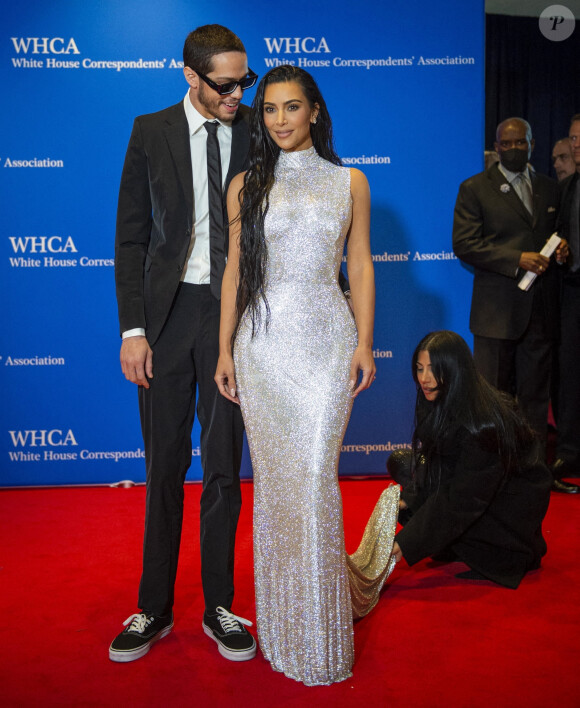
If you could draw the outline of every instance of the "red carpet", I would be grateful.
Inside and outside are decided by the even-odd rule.
[[[3,613],[0,625],[0,702],[7,707],[52,706],[193,706],[198,707],[342,706],[496,708],[579,708],[580,696],[577,672],[580,665],[580,571],[577,564],[580,533],[580,497],[554,494],[544,527],[549,549],[543,568],[527,576],[516,592],[486,582],[462,581],[454,577],[465,565],[424,562],[411,569],[403,563],[395,570],[375,611],[355,625],[356,659],[353,679],[328,687],[307,688],[272,671],[262,658],[236,665],[221,658],[212,642],[201,631],[202,606],[197,539],[200,485],[186,486],[186,518],[176,596],[175,629],[138,662],[117,665],[108,660],[108,644],[135,608],[142,537],[144,489],[91,488],[0,491],[0,594]],[[243,484],[244,504],[238,537],[235,612],[254,620],[251,556],[251,483]],[[342,482],[347,546],[352,553],[385,480]]]

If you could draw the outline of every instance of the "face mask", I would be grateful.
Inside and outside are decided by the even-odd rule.
[[[525,169],[528,159],[528,150],[524,150],[516,148],[512,148],[499,153],[501,164],[508,170],[512,172],[521,172]]]

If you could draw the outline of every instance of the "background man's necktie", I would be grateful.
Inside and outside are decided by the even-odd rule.
[[[533,215],[533,204],[531,188],[529,183],[522,172],[514,178],[513,182],[516,192],[520,198],[529,213]]]

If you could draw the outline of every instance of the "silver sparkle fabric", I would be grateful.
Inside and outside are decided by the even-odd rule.
[[[375,511],[375,520],[366,534],[368,542],[384,541],[383,553],[360,550],[358,560],[347,559],[344,542],[341,498],[337,476],[338,455],[352,406],[349,385],[350,364],[357,338],[353,317],[337,280],[346,235],[351,221],[350,171],[327,162],[311,148],[299,153],[280,153],[265,223],[268,258],[264,289],[270,308],[269,324],[252,337],[249,317],[242,318],[234,349],[237,383],[252,461],[254,476],[254,557],[257,623],[260,648],[274,669],[308,685],[328,684],[349,678],[353,661],[353,609],[349,579],[360,588],[353,595],[355,617],[365,613],[374,604],[389,569],[377,567],[377,561],[391,553],[399,488],[387,495],[391,510]],[[388,519],[392,527],[386,536],[381,526]],[[262,322],[267,318],[263,307]]]

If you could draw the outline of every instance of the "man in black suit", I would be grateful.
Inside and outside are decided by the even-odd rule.
[[[256,642],[243,625],[246,621],[232,614],[234,542],[241,501],[239,473],[244,430],[239,409],[220,395],[213,379],[217,362],[221,281],[228,247],[223,197],[233,176],[245,168],[249,143],[246,107],[240,105],[244,90],[254,85],[256,76],[249,71],[245,49],[238,37],[221,25],[205,25],[188,34],[184,48],[184,73],[189,89],[184,99],[170,108],[135,119],[121,179],[117,218],[115,270],[122,346],[121,365],[126,378],[138,386],[142,430],[145,444],[147,489],[143,565],[138,604],[140,611],[126,621],[127,628],[114,639],[108,652],[111,661],[128,662],[144,656],[154,642],[169,634],[173,626],[173,602],[183,514],[183,485],[192,456],[191,439],[197,391],[203,485],[200,515],[200,542],[205,609],[202,629],[217,642],[220,654],[236,662],[254,657]]]
[[[521,118],[509,118],[497,127],[495,148],[500,158],[499,163],[460,184],[454,215],[453,236],[453,251],[460,259],[474,268],[474,278],[470,320],[470,328],[474,335],[474,359],[479,371],[492,385],[517,397],[521,410],[543,441],[546,435],[553,344],[558,336],[559,308],[559,266],[555,261],[563,262],[567,255],[567,243],[563,241],[551,260],[539,253],[556,227],[557,185],[551,178],[536,174],[527,166],[534,144],[529,124]],[[538,276],[528,291],[518,289],[518,282],[527,271]]]
[[[571,251],[562,280],[560,359],[560,381],[558,401],[556,459],[552,466],[553,476],[562,483],[562,477],[580,475],[580,382],[576,373],[580,352],[580,113],[572,117],[569,133],[570,144],[576,169],[574,173],[560,183],[561,195],[561,203],[558,221],[559,233],[568,240]],[[580,486],[564,483],[571,491],[580,492]]]

